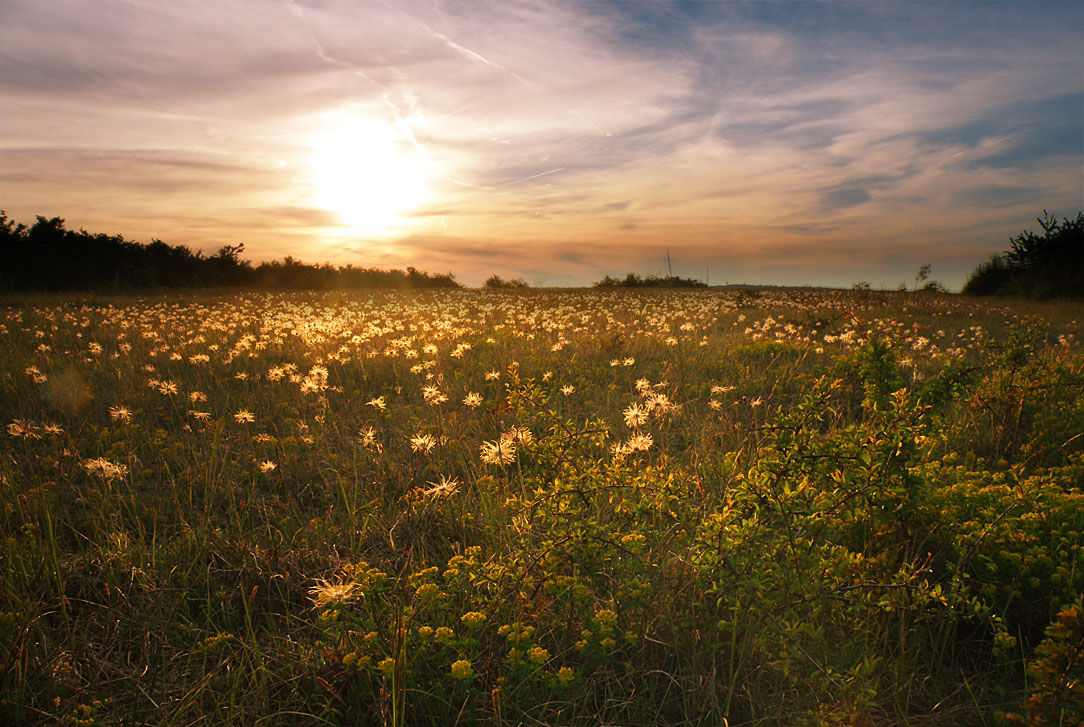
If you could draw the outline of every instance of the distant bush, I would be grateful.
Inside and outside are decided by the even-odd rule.
[[[521,278],[506,280],[495,274],[485,281],[484,286],[488,288],[501,289],[507,289],[512,288],[519,289],[528,288],[529,284]]]
[[[1044,210],[1043,217],[1037,220],[1043,231],[1041,236],[1029,231],[1023,232],[1010,240],[1010,249],[1003,254],[995,254],[975,268],[961,292],[966,295],[1008,295],[1038,299],[1061,297],[1074,298],[1084,297],[1084,213],[1079,213],[1075,219],[1063,218],[1060,222]]]
[[[655,288],[659,287],[674,288],[700,288],[707,287],[706,283],[690,278],[683,278],[676,276],[657,277],[651,274],[642,279],[639,275],[629,272],[624,279],[620,279],[607,276],[601,280],[594,283],[594,287],[607,288]]]

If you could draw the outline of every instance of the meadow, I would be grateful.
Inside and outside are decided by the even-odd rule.
[[[1084,723],[1084,310],[1077,306],[871,291],[449,291],[9,297],[0,303],[0,723],[25,725],[967,725]]]

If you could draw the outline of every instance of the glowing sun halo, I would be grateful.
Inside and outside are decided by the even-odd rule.
[[[392,126],[354,115],[348,121],[316,136],[311,162],[315,204],[332,212],[358,233],[377,236],[390,233],[405,224],[401,216],[425,203],[428,195],[427,184],[432,165],[422,149],[402,131]]]

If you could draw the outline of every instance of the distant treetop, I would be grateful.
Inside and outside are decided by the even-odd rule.
[[[639,275],[629,272],[624,279],[620,279],[607,276],[601,280],[594,283],[594,287],[605,288],[698,288],[707,287],[706,283],[690,278],[683,278],[671,275],[662,278],[652,275],[642,279]]]

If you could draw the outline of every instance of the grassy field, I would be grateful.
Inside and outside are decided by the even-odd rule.
[[[1084,720],[1084,309],[911,293],[800,291],[530,291],[7,298],[0,306],[0,503],[0,724],[163,725],[888,725],[1081,724]]]

